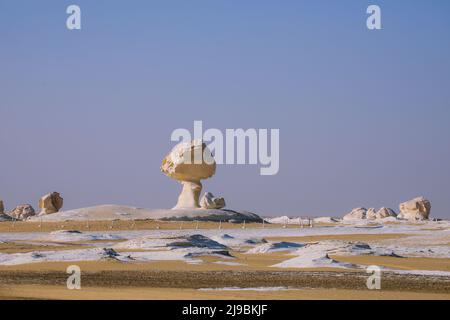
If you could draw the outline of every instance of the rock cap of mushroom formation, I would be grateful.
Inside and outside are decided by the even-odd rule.
[[[431,202],[425,198],[421,196],[408,201],[404,202],[399,205],[400,212],[397,217],[401,219],[412,220],[427,220],[429,217],[431,209]]]
[[[359,208],[354,208],[351,212],[345,215],[344,214],[343,220],[345,221],[352,220],[356,220],[365,219],[366,217],[367,209],[362,207],[357,207]]]
[[[183,187],[177,203],[173,209],[200,209],[199,200],[202,187],[200,180],[206,179],[211,177],[215,174],[216,164],[211,152],[202,140],[193,140],[189,142],[183,142],[176,145],[168,155],[162,160],[161,171],[168,176],[180,182]]]
[[[63,199],[58,192],[53,192],[43,196],[39,201],[39,207],[41,210],[39,214],[39,215],[43,215],[57,213],[63,206]]]
[[[211,152],[202,140],[193,140],[190,142],[182,142],[176,145],[166,157],[162,160],[161,171],[168,176],[179,181],[198,181],[212,177],[215,173],[216,168],[216,164]]]
[[[15,219],[21,220],[25,220],[36,215],[34,208],[30,205],[28,204],[24,204],[16,207],[16,208],[9,212],[9,216],[10,216]]]
[[[200,206],[204,209],[220,209],[226,206],[225,201],[223,197],[214,197],[213,193],[208,192],[206,193],[205,193],[200,202]]]

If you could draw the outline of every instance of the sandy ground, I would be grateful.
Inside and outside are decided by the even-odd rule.
[[[110,259],[98,261],[62,262],[40,262],[0,267],[0,299],[272,299],[450,299],[450,277],[442,277],[399,274],[382,272],[382,290],[368,290],[366,286],[367,275],[364,271],[351,269],[316,268],[304,269],[271,267],[292,257],[289,252],[278,252],[247,254],[240,250],[230,250],[233,259],[215,256],[199,257],[204,263],[196,264],[179,261],[125,262]],[[152,230],[177,230],[181,229],[218,230],[220,224],[208,222],[194,222],[122,221],[109,222],[98,221],[94,222],[65,222],[61,223],[47,222],[13,222],[0,223],[0,232],[47,232],[64,229],[87,231]],[[430,270],[450,272],[450,258],[412,257],[403,258],[371,255],[332,256],[334,260],[361,265],[372,265],[401,270]],[[313,242],[327,240],[360,241],[395,241],[412,236],[406,233],[360,233],[275,237],[266,237],[268,241]],[[88,247],[91,241],[67,242],[14,241],[0,244],[0,253],[22,253],[35,251],[80,249]],[[67,275],[66,270],[69,265],[79,265],[82,271],[82,290],[67,290],[66,285]],[[267,291],[241,290],[226,291],[213,289],[230,287],[253,288],[282,286],[283,290]],[[242,228],[242,224],[223,223],[220,227],[224,230]],[[246,228],[262,229],[262,224],[247,224]],[[280,228],[280,226],[265,224],[264,228]],[[104,240],[110,244],[124,240]],[[291,224],[288,229],[300,227]],[[103,240],[92,241],[99,245]],[[220,264],[231,262],[235,265]]]
[[[17,286],[5,287],[3,292],[0,290],[0,299],[69,299],[97,300],[101,299],[116,300],[132,299],[133,300],[245,300],[249,299],[254,300],[280,299],[287,300],[311,299],[318,300],[334,299],[345,300],[374,300],[378,299],[391,300],[401,299],[422,300],[449,300],[449,294],[429,293],[373,290],[369,291],[338,289],[308,289],[260,292],[256,291],[204,291],[191,289],[169,288],[121,288],[89,287],[82,287],[81,290],[70,290],[57,286],[47,286],[19,285]]]
[[[364,272],[326,268],[318,269],[284,270],[268,267],[273,263],[285,259],[286,253],[271,253],[237,256],[238,261],[246,262],[248,266],[232,266],[213,264],[220,259],[213,257],[203,257],[204,264],[189,264],[179,261],[171,261],[144,263],[124,263],[116,261],[79,262],[72,263],[60,262],[27,264],[14,266],[2,266],[0,270],[0,299],[30,298],[35,299],[212,299],[446,299],[450,299],[450,278],[382,273],[382,290],[368,290],[366,286],[367,276]],[[449,259],[379,257],[353,257],[332,257],[344,261],[393,266],[404,269],[432,268],[447,270],[450,263]],[[68,266],[74,264],[80,266],[82,273],[82,290],[67,290],[66,285],[67,277],[66,270]],[[268,287],[282,287],[292,289],[266,292],[250,291],[202,291],[201,288],[228,288],[231,287],[251,288]]]
[[[146,220],[142,221],[115,220],[113,221],[75,221],[53,222],[26,221],[6,222],[0,222],[0,233],[13,232],[48,232],[65,229],[66,230],[92,231],[131,230],[169,230],[192,229],[219,229],[219,227],[223,229],[236,229],[244,227],[242,223],[229,223],[209,222],[187,222],[165,221]],[[245,228],[262,228],[264,224],[258,223],[246,223]],[[263,228],[279,228],[279,225],[265,223]],[[299,226],[292,225],[287,228],[299,228]]]

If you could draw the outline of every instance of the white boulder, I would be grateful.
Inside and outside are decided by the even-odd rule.
[[[31,205],[27,204],[23,204],[25,205],[20,205],[18,206],[10,212],[9,211],[9,216],[11,216],[13,218],[20,220],[25,220],[28,218],[36,215],[34,208]]]
[[[58,192],[53,192],[43,196],[39,201],[39,207],[41,210],[39,214],[40,216],[43,215],[51,214],[59,212],[59,211],[63,206],[63,199]]]
[[[390,208],[382,207],[376,213],[375,218],[378,219],[384,219],[390,217],[396,217],[397,215],[394,210]]]
[[[220,209],[226,206],[225,201],[223,197],[214,197],[213,193],[208,192],[204,194],[204,195],[200,201],[200,206],[204,209]]]
[[[431,202],[423,197],[418,197],[400,204],[399,206],[400,212],[398,216],[396,216],[400,219],[413,220],[427,220],[429,217],[431,209]]]
[[[368,209],[366,215],[366,219],[370,220],[374,220],[383,219],[389,217],[396,217],[396,214],[392,209],[383,207],[377,211],[373,208]]]
[[[355,220],[365,219],[366,217],[367,209],[362,207],[358,207],[360,208],[355,208],[349,213],[345,215],[344,215],[343,219],[344,221]]]

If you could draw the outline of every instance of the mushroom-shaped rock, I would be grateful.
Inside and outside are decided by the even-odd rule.
[[[55,213],[59,211],[62,208],[63,204],[63,199],[58,192],[53,192],[43,196],[39,201],[39,207],[41,210],[39,214],[40,215],[45,215]]]
[[[423,197],[418,197],[411,200],[404,202],[399,205],[400,211],[399,215],[397,217],[401,219],[414,220],[424,220],[428,219],[431,209],[431,202]]]
[[[349,213],[344,216],[343,219],[344,221],[353,220],[365,219],[366,217],[367,209],[362,207],[361,207],[353,209],[350,213]]]
[[[162,160],[161,171],[168,176],[178,181],[182,184],[183,188],[178,200],[177,204],[173,209],[193,209],[200,208],[199,199],[202,187],[200,180],[206,179],[211,177],[215,174],[216,164],[211,152],[202,140],[194,140],[190,142],[183,142],[176,145],[168,155]]]
[[[11,216],[13,218],[21,220],[25,220],[28,218],[36,215],[34,208],[31,205],[27,204],[23,204],[25,205],[20,205],[18,206],[10,212],[9,211],[9,216]]]
[[[200,202],[200,206],[204,209],[220,209],[226,206],[225,201],[223,197],[214,197],[213,193],[208,192],[206,193],[205,193]]]

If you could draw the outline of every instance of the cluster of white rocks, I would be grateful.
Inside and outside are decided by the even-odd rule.
[[[408,220],[413,221],[418,221],[430,219],[429,218],[431,207],[431,202],[423,197],[418,197],[400,204],[399,206],[400,212],[398,216],[393,209],[383,207],[377,211],[373,208],[367,209],[363,207],[355,208],[348,214],[344,215],[343,220],[346,221],[366,219],[369,220],[374,220],[383,219],[391,217],[398,219]]]
[[[22,204],[17,206],[12,210],[6,213],[5,212],[4,203],[0,199],[0,221],[15,219],[18,220],[26,220],[37,215],[40,216],[59,212],[63,205],[63,199],[58,192],[53,192],[48,194],[47,194],[40,198],[38,205],[41,211],[37,214],[34,208],[29,204]]]

